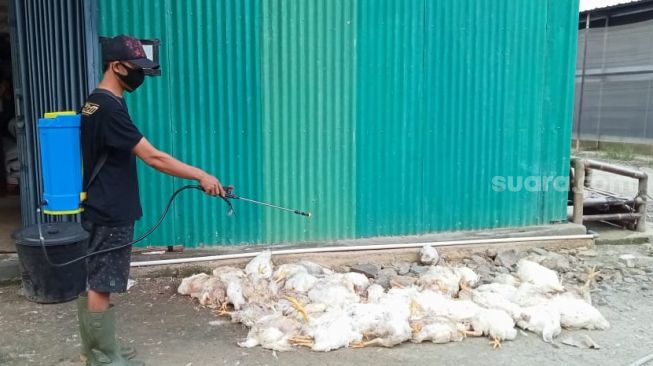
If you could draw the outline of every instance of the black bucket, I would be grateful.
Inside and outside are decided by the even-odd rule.
[[[64,267],[54,267],[49,264],[43,254],[39,238],[38,226],[34,225],[20,230],[14,233],[22,278],[23,292],[27,299],[39,303],[59,303],[73,300],[86,289],[86,261],[82,260]],[[86,254],[89,235],[79,223],[49,223],[41,225],[45,245],[48,256],[53,263],[63,263],[82,256]]]

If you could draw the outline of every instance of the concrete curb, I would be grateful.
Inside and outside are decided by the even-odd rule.
[[[273,261],[276,265],[303,260],[310,260],[327,267],[336,269],[343,266],[349,266],[362,262],[372,262],[382,264],[391,264],[401,261],[414,262],[418,260],[420,248],[413,248],[409,249],[378,250],[368,251],[318,253],[309,255],[305,254],[281,255],[273,256]],[[474,253],[484,253],[489,249],[497,251],[512,249],[521,251],[536,247],[544,248],[548,250],[563,249],[589,248],[593,246],[593,239],[577,239],[573,240],[548,241],[544,242],[520,242],[504,244],[437,247],[439,254],[447,260],[458,260],[470,256]],[[131,268],[130,277],[137,278],[176,277],[174,278],[186,277],[200,272],[209,273],[215,268],[221,266],[229,266],[244,267],[252,258],[244,258],[209,262]]]

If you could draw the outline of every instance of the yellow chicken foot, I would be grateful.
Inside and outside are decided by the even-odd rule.
[[[441,280],[436,280],[436,285],[440,291],[441,293],[445,294],[449,293],[450,289],[445,285],[444,284]]]
[[[314,344],[314,340],[310,337],[306,336],[296,336],[289,338],[288,342],[292,345],[302,346],[312,348]]]
[[[412,334],[416,334],[420,332],[423,328],[423,326],[419,323],[414,323],[416,324],[411,324],[410,329],[411,327]]]
[[[455,295],[456,299],[460,297],[460,293],[466,292],[471,293],[472,289],[472,288],[468,286],[466,282],[464,280],[460,280],[459,283],[459,290],[458,294]]]
[[[369,341],[353,342],[350,346],[353,348],[363,348],[371,346],[378,345],[379,344],[379,340],[377,337],[376,339],[370,340]]]
[[[477,337],[479,337],[483,335],[482,332],[466,330],[464,330],[460,332],[462,332],[465,338],[468,336]]]
[[[492,345],[493,349],[501,348],[502,346],[501,341],[500,339],[496,337],[492,337],[492,342],[491,340],[489,344]]]
[[[308,322],[309,318],[307,313],[305,309],[299,302],[295,297],[289,296],[284,297],[290,302],[292,307],[298,312],[300,313],[306,322]]]
[[[589,267],[586,274],[587,278],[585,283],[584,286],[585,288],[589,289],[592,283],[601,272],[599,272],[601,271],[596,269],[596,266],[594,266],[590,268]]]
[[[225,301],[220,307],[220,308],[216,310],[216,314],[219,316],[229,316],[233,313],[230,311],[228,311],[228,305]]]
[[[419,312],[421,308],[419,304],[415,298],[413,298],[411,299],[410,308],[410,316],[411,318],[415,316],[415,314]]]

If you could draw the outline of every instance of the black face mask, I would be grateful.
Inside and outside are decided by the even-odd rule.
[[[145,75],[143,69],[134,69],[130,68],[124,64],[121,65],[126,69],[128,74],[124,75],[117,73],[118,76],[127,87],[127,91],[132,92],[142,85],[144,81]]]

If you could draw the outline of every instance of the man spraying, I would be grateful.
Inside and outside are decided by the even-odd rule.
[[[134,222],[142,216],[136,165],[136,156],[152,167],[166,174],[180,178],[197,180],[207,194],[225,196],[225,191],[219,180],[200,169],[186,164],[153,147],[132,122],[123,95],[125,91],[134,92],[145,80],[145,69],[156,69],[160,65],[146,58],[141,42],[124,34],[103,42],[103,79],[87,99],[82,111],[81,126],[81,142],[83,157],[84,181],[87,197],[83,204],[82,224],[90,234],[88,250],[93,252],[117,247],[133,241]],[[78,315],[82,349],[87,365],[141,365],[144,363],[131,360],[135,355],[135,349],[117,346],[115,308],[110,303],[110,294],[126,292],[130,265],[131,245],[124,248],[93,256],[88,259],[88,293],[80,295],[78,302]]]

